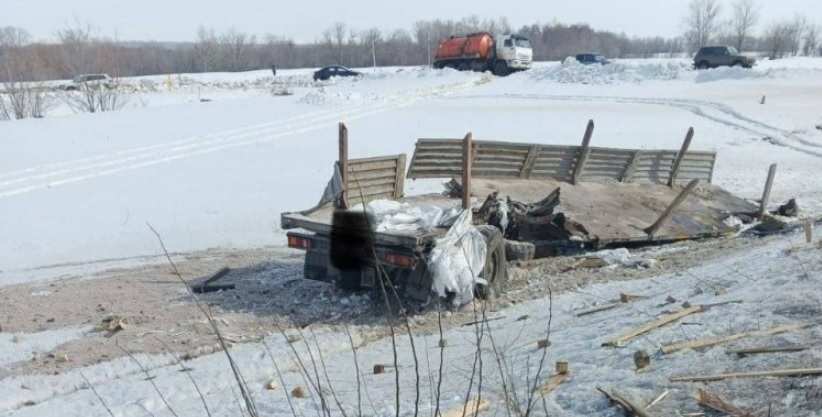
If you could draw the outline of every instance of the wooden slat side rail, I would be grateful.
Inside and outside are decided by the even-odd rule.
[[[587,152],[583,152],[583,147],[576,145],[567,146],[473,140],[472,178],[548,178],[561,181],[573,182],[576,171],[578,180],[653,183],[668,184],[675,163],[679,158],[679,167],[673,183],[684,185],[695,179],[711,183],[716,162],[716,152],[669,150],[641,150],[597,147],[589,146]],[[463,139],[419,139],[406,178],[416,179],[429,178],[458,178],[462,177]],[[584,165],[577,165],[578,159],[584,153]]]
[[[367,202],[377,199],[394,199],[402,197],[404,190],[404,182],[406,159],[405,154],[355,159],[347,160],[347,168],[345,176],[345,188],[347,192],[347,200],[349,204],[361,203],[364,198]]]

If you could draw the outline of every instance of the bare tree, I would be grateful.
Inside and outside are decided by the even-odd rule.
[[[219,43],[216,35],[214,29],[200,26],[197,32],[197,39],[194,45],[194,52],[197,60],[201,68],[201,71],[206,72],[212,71],[215,66],[217,66],[217,62],[219,55]]]
[[[249,53],[256,45],[256,36],[237,31],[236,29],[232,28],[221,36],[219,42],[220,48],[224,56],[225,64],[230,71],[239,71],[249,69]]]
[[[0,83],[0,120],[19,119],[34,117],[38,118],[44,116],[50,104],[49,96],[42,82],[43,76],[36,51],[28,46],[30,39],[28,32],[19,28],[8,27],[0,29],[0,76],[5,82]]]
[[[684,22],[686,30],[685,36],[693,51],[707,45],[717,33],[721,7],[717,0],[691,0],[688,7],[688,14]]]
[[[95,29],[89,24],[76,21],[71,25],[67,26],[58,31],[56,35],[60,42],[62,59],[64,69],[67,73],[72,75],[85,74],[93,72],[96,62],[94,43]]]
[[[805,32],[803,50],[805,56],[816,56],[819,51],[820,47],[820,26],[815,24],[807,27]]]
[[[771,59],[776,59],[784,57],[789,51],[793,37],[792,33],[794,29],[792,23],[788,22],[775,22],[768,27],[764,35],[763,42],[763,46],[766,48]]]
[[[797,14],[792,21],[788,24],[789,28],[789,39],[790,51],[793,55],[797,55],[800,53],[804,34],[808,25],[807,23],[807,19],[802,15]]]
[[[742,51],[745,45],[745,41],[751,36],[753,29],[757,24],[759,20],[759,8],[754,0],[738,0],[732,5],[733,11],[733,15],[730,24],[735,45],[738,50]]]

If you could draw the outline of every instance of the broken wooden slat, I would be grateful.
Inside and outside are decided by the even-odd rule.
[[[581,311],[576,314],[577,317],[581,317],[599,312],[608,310],[613,309],[625,303],[619,302],[612,303],[606,304]]]
[[[675,184],[680,168],[682,162],[689,148],[692,141],[694,134],[694,130],[692,126],[687,132],[686,137],[678,154],[671,170],[668,182],[668,186],[671,187]]]
[[[596,389],[602,393],[612,402],[619,404],[625,411],[627,415],[634,415],[638,417],[650,417],[650,414],[645,409],[626,397],[614,391],[609,392],[601,388],[597,387]]]
[[[659,403],[670,394],[670,390],[666,390],[657,397],[646,405],[646,410],[647,410],[653,407],[657,404]]]
[[[474,414],[488,409],[491,402],[485,399],[479,400],[475,398],[466,403],[442,413],[440,417],[460,417],[473,416]]]
[[[548,395],[557,388],[563,383],[571,377],[569,373],[564,374],[557,374],[550,377],[548,381],[539,387],[538,386],[538,391],[543,397]]]
[[[809,376],[822,375],[822,368],[802,368],[798,369],[791,369],[751,372],[731,373],[703,376],[693,376],[673,377],[669,378],[669,382],[707,382],[718,381],[728,379],[754,378],[769,377],[788,377]]]
[[[339,144],[339,155],[338,162],[340,171],[342,186],[342,190],[339,204],[342,209],[348,209],[348,183],[347,181],[349,176],[348,165],[348,129],[344,123],[339,123],[339,130],[338,134]]]
[[[791,325],[784,325],[765,330],[738,333],[733,335],[700,339],[664,345],[661,350],[664,354],[668,354],[686,349],[695,349],[713,346],[730,342],[744,338],[765,336],[788,332],[798,330],[807,327],[807,324],[795,324]]]
[[[769,169],[768,175],[760,204],[760,208],[758,214],[758,219],[762,220],[767,210],[767,206],[769,202],[772,188],[776,173],[777,168],[777,164],[772,164]]]
[[[723,413],[727,414],[732,417],[754,417],[753,413],[741,409],[727,402],[717,395],[701,389],[699,389],[697,393],[697,401],[699,405]]]
[[[731,354],[736,354],[742,356],[753,354],[777,353],[786,352],[797,352],[806,350],[809,348],[806,346],[786,346],[782,347],[761,347],[742,349],[734,349],[726,351],[726,353]]]
[[[540,151],[538,145],[534,145],[530,147],[530,148],[523,165],[520,173],[520,177],[525,179],[530,178],[531,171],[532,171]]]
[[[473,154],[472,147],[472,135],[470,132],[463,138],[462,185],[463,189],[462,204],[462,209],[471,209],[471,204],[470,200],[471,192],[471,175]]]
[[[663,213],[656,222],[644,230],[648,236],[653,237],[664,224],[669,220],[672,215],[674,210],[681,204],[699,183],[699,179],[694,179],[686,186]]]
[[[620,347],[624,346],[631,339],[678,320],[689,315],[702,312],[703,310],[702,306],[693,306],[674,313],[665,315],[655,320],[645,324],[635,329],[629,331],[622,335],[603,343],[603,346]]]
[[[590,144],[594,128],[594,124],[593,120],[589,120],[583,139],[582,145],[577,158],[572,178],[572,184],[577,184],[583,173],[585,165],[590,154]]]
[[[219,271],[207,278],[198,280],[191,284],[191,288],[194,293],[203,293],[214,292],[224,290],[230,290],[235,288],[234,284],[213,285],[213,283],[230,273],[231,269],[227,267],[222,267]]]

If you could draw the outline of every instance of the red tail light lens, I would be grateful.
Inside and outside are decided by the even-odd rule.
[[[389,253],[384,256],[385,262],[394,266],[405,268],[414,268],[416,264],[415,258],[411,256]]]
[[[288,246],[291,248],[306,250],[310,249],[311,245],[311,241],[305,238],[294,236],[288,236]]]

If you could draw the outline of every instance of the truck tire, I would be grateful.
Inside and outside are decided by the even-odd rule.
[[[493,226],[486,225],[476,227],[481,232],[485,238],[487,247],[486,262],[480,277],[487,281],[488,285],[478,285],[475,289],[475,296],[481,299],[487,300],[492,298],[503,291],[508,278],[505,247],[505,240],[500,230]]]
[[[699,70],[702,70],[710,68],[710,66],[707,61],[701,61],[696,64],[696,68]]]
[[[505,61],[497,61],[494,65],[493,69],[493,73],[498,76],[505,76],[509,75],[509,70]]]

